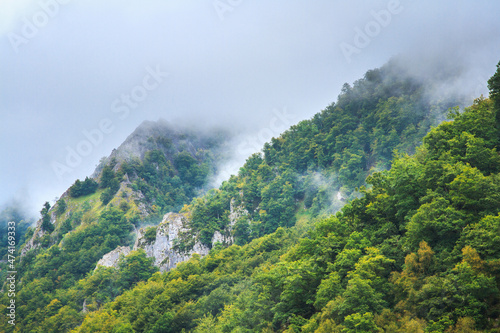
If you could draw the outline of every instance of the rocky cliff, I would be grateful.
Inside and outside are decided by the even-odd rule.
[[[155,121],[145,121],[116,149],[107,157],[102,159],[90,177],[100,184],[95,192],[75,197],[69,195],[69,188],[49,210],[53,231],[44,231],[41,227],[42,219],[38,220],[34,226],[32,234],[21,249],[21,257],[25,257],[30,250],[39,250],[64,241],[64,236],[78,228],[82,228],[98,220],[101,213],[112,206],[117,207],[125,213],[125,217],[135,224],[158,219],[157,212],[176,211],[202,193],[218,170],[219,166],[228,156],[228,142],[230,135],[227,131],[216,130],[202,131],[161,120]],[[110,192],[110,179],[105,187],[101,186],[101,176],[105,166],[111,166],[113,174],[108,176],[119,183],[118,189],[109,195],[112,197],[104,202],[103,197],[104,192]],[[61,202],[68,207],[58,209]]]
[[[161,271],[166,271],[172,269],[180,262],[186,261],[195,253],[203,256],[209,253],[210,248],[196,240],[190,233],[189,220],[185,214],[171,213],[167,213],[163,218],[162,222],[156,227],[156,232],[153,237],[147,232],[148,228],[142,228],[137,231],[137,238],[134,245],[134,251],[140,248],[144,249],[148,257],[153,257],[155,266],[159,267]],[[234,205],[234,199],[231,202],[229,218],[230,222],[227,228],[221,231],[216,231],[212,239],[212,245],[218,242],[227,246],[233,244],[232,229],[237,220],[247,215],[249,213],[242,207]],[[183,246],[178,245],[190,243],[186,250],[182,250]],[[192,239],[186,239],[186,235],[191,235]]]
[[[182,234],[189,231],[189,222],[187,218],[184,214],[172,213],[167,213],[163,218],[162,222],[156,227],[156,234],[154,240],[146,237],[146,228],[142,228],[137,231],[137,238],[134,247],[134,251],[140,248],[144,249],[148,257],[155,257],[154,265],[160,267],[160,271],[166,271],[174,267],[179,263],[187,260],[195,253],[204,256],[211,250],[206,246],[196,241],[190,250],[182,251],[175,246],[179,241]]]
[[[98,266],[110,267],[114,267],[116,268],[118,267],[118,263],[121,256],[127,256],[131,251],[129,247],[125,246],[121,246],[110,252],[104,255],[102,259],[99,260],[96,266],[96,270]]]

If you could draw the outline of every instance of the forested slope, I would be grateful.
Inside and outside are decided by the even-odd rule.
[[[394,60],[380,68],[368,71],[363,78],[355,82],[352,87],[346,83],[337,101],[310,119],[302,121],[264,145],[262,153],[253,154],[240,169],[238,175],[233,176],[218,189],[201,198],[195,199],[190,207],[184,209],[193,215],[192,235],[208,245],[215,231],[225,231],[229,222],[227,216],[231,201],[247,210],[248,214],[231,227],[235,242],[240,245],[274,231],[279,227],[291,227],[300,219],[310,220],[318,215],[335,213],[344,203],[344,199],[356,197],[355,188],[365,185],[365,179],[371,173],[389,168],[394,151],[412,154],[432,125],[437,125],[440,119],[444,119],[448,107],[457,105],[460,101],[436,101],[429,98],[428,86],[432,81],[417,80],[408,74],[398,61]]]
[[[204,258],[196,257],[165,274],[156,273],[146,282],[142,282],[96,312],[89,313],[77,332],[179,332],[183,330],[197,332],[498,332],[500,309],[500,158],[498,154],[498,130],[496,116],[500,110],[500,101],[494,93],[494,80],[490,80],[491,99],[480,98],[462,112],[452,108],[449,120],[431,130],[413,155],[399,154],[392,161],[390,170],[375,173],[367,178],[369,189],[362,188],[362,197],[354,199],[335,215],[319,221],[306,237],[301,238],[296,228],[283,229],[254,240],[245,246],[216,247]]]
[[[388,183],[392,172],[373,173],[389,168],[393,152],[413,153],[432,124],[436,124],[449,105],[456,105],[458,101],[434,102],[426,95],[426,82],[415,80],[394,61],[381,68],[369,71],[351,87],[346,83],[336,102],[310,119],[301,122],[264,146],[263,152],[251,156],[240,170],[219,188],[191,201],[213,173],[220,136],[195,142],[180,132],[173,139],[151,134],[138,158],[122,159],[117,155],[102,163],[95,177],[76,182],[54,207],[44,206],[37,228],[28,231],[29,242],[18,268],[19,286],[16,330],[20,332],[67,332],[83,323],[80,331],[125,332],[177,332],[194,329],[198,324],[201,332],[207,332],[210,325],[219,325],[218,331],[259,331],[265,328],[276,330],[305,325],[323,325],[321,312],[336,297],[344,297],[357,262],[371,254],[387,267],[375,286],[366,282],[360,289],[384,291],[390,283],[386,275],[401,268],[405,254],[415,250],[415,244],[406,245],[404,223],[418,208],[421,193],[382,193],[374,198],[386,198],[387,211],[382,209],[382,203],[370,203],[379,183]],[[195,259],[166,274],[153,274],[157,270],[143,251],[134,251],[115,267],[93,269],[100,257],[119,246],[132,245],[134,228],[158,218],[169,210],[177,211],[184,205],[180,212],[190,218],[190,229],[177,242],[178,251],[186,250],[196,240],[211,248],[214,232],[229,233],[236,244],[226,249],[217,243],[208,257]],[[363,185],[369,174],[373,189],[347,205],[337,217],[316,222],[317,216],[327,216],[341,208],[346,201],[336,195],[351,199],[361,195],[353,190]],[[396,311],[390,297],[384,294],[377,307],[354,312],[373,319],[385,308]],[[229,224],[231,205],[245,212],[233,225]],[[405,185],[401,177],[395,184],[415,190],[423,190],[422,184]],[[335,324],[343,325],[348,314],[340,311]],[[314,231],[304,239],[304,231],[314,226]],[[487,108],[487,100],[472,108]],[[379,273],[378,267],[372,275],[362,275],[365,280]],[[399,157],[392,165],[405,158],[412,160],[418,157]],[[4,320],[1,327],[9,327]]]
[[[139,281],[148,279],[156,269],[143,251],[134,252],[124,260],[113,275],[93,273],[97,263],[104,255],[119,246],[132,246],[135,238],[134,230],[145,223],[159,222],[165,212],[178,210],[191,201],[209,181],[224,154],[221,148],[225,139],[221,132],[214,132],[207,135],[159,121],[144,123],[116,150],[98,167],[94,176],[76,181],[57,201],[52,207],[47,201],[41,211],[41,218],[35,225],[27,230],[24,238],[19,234],[15,267],[17,272],[16,309],[16,327],[11,327],[2,315],[0,330],[23,332],[65,332],[80,323],[84,316],[81,311],[85,308],[91,310],[113,299]],[[8,299],[5,287],[2,293],[2,299]],[[95,289],[106,284],[107,290]],[[19,231],[23,231],[23,224],[18,223]],[[130,264],[136,269],[131,273]],[[19,243],[26,238],[26,244]],[[2,263],[4,269],[7,263]]]

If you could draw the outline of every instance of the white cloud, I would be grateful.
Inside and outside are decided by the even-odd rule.
[[[9,32],[12,32],[20,22],[23,16],[33,11],[37,4],[34,0],[2,0],[0,3],[0,35],[3,35]]]
[[[41,9],[40,4],[56,0],[0,0],[0,78],[0,156],[8,157],[8,161],[0,164],[0,201],[4,201],[22,189],[28,190],[38,211],[43,202],[61,194],[75,179],[90,174],[100,158],[119,145],[134,128],[144,120],[155,120],[161,117],[171,121],[194,122],[205,124],[224,124],[233,128],[245,128],[250,136],[268,125],[273,109],[287,106],[300,120],[309,118],[335,100],[343,83],[357,80],[369,69],[381,66],[392,56],[401,53],[418,55],[412,65],[416,73],[425,71],[421,64],[436,58],[466,66],[467,81],[474,80],[472,84],[455,83],[457,87],[470,86],[467,90],[484,91],[477,79],[491,76],[500,57],[500,22],[496,16],[500,9],[500,3],[492,1],[462,2],[450,1],[401,1],[403,9],[347,64],[340,48],[341,42],[352,42],[356,27],[365,27],[373,18],[371,11],[387,8],[389,0],[344,2],[328,0],[310,2],[285,0],[267,1],[244,1],[220,18],[211,1],[180,0],[110,1],[68,1],[43,29],[15,52],[7,38],[7,32],[21,33],[23,17],[30,18]],[[59,182],[50,168],[50,161],[64,159],[67,146],[74,147],[84,137],[82,131],[96,128],[103,117],[112,119],[116,128],[81,164],[67,180]],[[121,122],[111,110],[111,103],[142,81],[146,67],[158,65],[171,75]]]

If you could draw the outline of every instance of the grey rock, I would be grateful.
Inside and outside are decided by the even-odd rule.
[[[118,267],[118,263],[121,256],[127,256],[131,251],[129,247],[125,246],[121,246],[104,255],[98,262],[96,266],[96,270],[98,266],[110,267],[114,267],[116,268]]]
[[[204,256],[209,253],[209,248],[199,242],[195,242],[191,250],[184,252],[179,252],[174,246],[174,241],[180,238],[180,234],[189,231],[189,221],[185,215],[176,213],[167,213],[163,218],[162,222],[157,227],[156,236],[156,240],[150,243],[145,237],[145,228],[138,229],[136,241],[134,245],[134,250],[141,248],[145,250],[147,256],[155,258],[154,265],[159,267],[160,271],[167,271],[173,268],[180,262],[186,261],[195,253]]]

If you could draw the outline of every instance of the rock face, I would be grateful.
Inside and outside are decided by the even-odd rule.
[[[213,172],[217,172],[220,165],[231,156],[230,152],[233,146],[231,139],[232,132],[214,128],[207,131],[202,131],[197,128],[176,123],[172,124],[161,119],[156,122],[148,121],[143,122],[124,142],[107,157],[101,160],[90,178],[98,181],[105,166],[113,162],[113,171],[118,172],[123,162],[143,162],[148,152],[158,151],[164,154],[167,161],[175,165],[174,161],[180,152],[186,152],[200,162],[206,161]],[[124,175],[120,182],[120,188],[110,202],[117,208],[122,202],[133,203],[132,208],[137,211],[140,220],[146,219],[154,210],[151,203],[137,186],[133,186],[139,175],[133,171]],[[41,247],[43,242],[44,247],[59,243],[60,239],[57,232],[49,235],[41,229],[41,219],[36,223],[33,235],[22,248],[20,258],[25,257],[28,252]],[[87,213],[87,209],[83,210],[78,200],[69,199],[70,188],[59,199],[65,199],[68,206],[63,216],[56,213],[57,203],[50,209],[51,221],[57,231],[62,229],[58,226],[67,219],[71,213],[82,212]],[[101,210],[101,200],[95,198],[88,201],[92,208],[89,212],[97,212]],[[206,249],[195,243],[194,251],[201,254],[205,253]],[[218,239],[229,242],[229,235],[224,236],[224,231]],[[200,155],[200,151],[207,152],[206,158]],[[97,220],[97,216],[91,215],[90,219]],[[162,235],[159,235],[159,242],[162,242]],[[77,228],[72,225],[70,232]],[[154,187],[156,184],[148,184]]]
[[[145,228],[138,229],[137,238],[134,246],[134,250],[140,248],[144,249],[148,257],[152,257],[155,259],[154,263],[162,272],[172,269],[180,262],[186,261],[195,253],[202,256],[207,255],[210,249],[206,246],[196,241],[191,250],[184,252],[179,252],[174,247],[176,239],[180,239],[181,234],[188,231],[188,219],[183,214],[171,213],[167,213],[163,218],[162,222],[157,226],[156,233],[156,239],[152,241],[148,240],[145,236]]]
[[[230,202],[229,225],[221,232],[216,230],[212,239],[212,246],[219,242],[226,246],[234,243],[234,239],[232,235],[232,231],[235,224],[240,218],[248,215],[248,211],[241,206],[235,206],[235,201],[233,198]]]
[[[177,153],[184,150],[194,156],[199,148],[206,148],[209,142],[213,147],[213,152],[221,158],[229,158],[229,144],[224,137],[229,137],[231,133],[224,131],[215,129],[210,132],[199,131],[195,128],[186,127],[176,123],[171,123],[163,119],[156,121],[145,121],[138,126],[126,139],[119,147],[113,150],[109,157],[102,159],[92,175],[93,178],[98,178],[104,166],[114,159],[118,162],[117,167],[123,161],[129,161],[135,158],[142,160],[147,152],[153,150],[163,150],[168,160]]]
[[[41,244],[40,243],[40,239],[47,233],[42,230],[42,219],[39,219],[36,223],[34,232],[32,237],[27,241],[25,245],[21,250],[21,258],[25,256],[28,251],[38,248]],[[49,211],[50,217],[50,221],[52,224],[56,224],[56,214],[53,206]],[[60,198],[65,198],[69,195],[67,190]]]
[[[41,223],[37,223],[37,227],[36,225],[35,231],[33,235],[21,250],[21,258],[25,256],[28,251],[38,248],[41,245],[36,241],[39,240],[45,233],[41,228]]]
[[[193,237],[189,232],[189,220],[184,214],[172,213],[167,213],[160,224],[156,228],[155,238],[146,237],[146,228],[137,229],[137,238],[133,249],[136,250],[140,248],[144,249],[147,256],[155,259],[154,263],[162,272],[167,271],[173,268],[179,263],[187,260],[195,253],[203,256],[207,255],[210,249],[202,243],[195,241],[190,250],[181,251],[175,247],[176,242],[189,243],[190,239],[183,239],[184,234],[191,238]],[[234,201],[231,199],[229,219],[229,224],[224,230],[215,232],[212,241],[212,245],[219,242],[226,246],[230,245],[234,242],[232,234],[232,229],[234,225],[240,218],[244,217],[249,213],[241,206],[235,206]]]
[[[117,248],[110,252],[104,255],[99,261],[96,266],[96,270],[98,266],[113,267],[117,268],[118,266],[118,262],[120,258],[121,255],[126,256],[131,252],[130,248],[126,246],[122,246]]]
[[[234,225],[239,218],[240,220],[240,218],[248,215],[248,211],[241,205],[239,206],[235,206],[235,200],[231,198],[230,205],[230,213],[229,215],[230,227],[234,226]]]
[[[228,232],[227,231],[229,230],[224,230],[223,234],[219,231],[215,231],[212,240],[212,246],[213,246],[218,242],[224,245],[229,245],[233,243],[234,241],[232,235]]]

